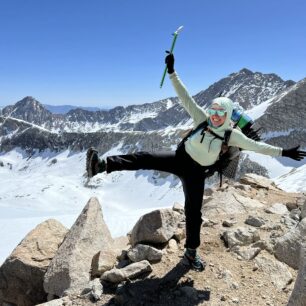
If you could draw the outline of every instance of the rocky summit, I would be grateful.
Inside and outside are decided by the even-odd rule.
[[[305,286],[306,250],[305,234],[306,230],[306,195],[299,193],[287,193],[276,187],[269,179],[252,174],[246,174],[240,181],[235,183],[225,182],[222,187],[214,187],[206,190],[203,200],[200,255],[206,261],[206,269],[202,272],[193,271],[182,258],[184,250],[185,232],[184,207],[176,202],[171,209],[156,210],[141,217],[126,237],[111,238],[103,217],[100,205],[96,198],[91,198],[69,231],[54,220],[49,220],[39,225],[25,237],[0,268],[0,306],[25,306],[36,305],[47,306],[80,305],[132,305],[246,305],[250,306],[275,305],[306,306]]]

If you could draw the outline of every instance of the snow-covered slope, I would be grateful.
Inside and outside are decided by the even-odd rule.
[[[91,196],[96,196],[101,204],[105,220],[114,237],[126,234],[136,222],[141,215],[156,208],[172,206],[177,201],[182,203],[183,197],[180,187],[174,177],[161,178],[146,171],[113,173],[109,175],[100,174],[92,180],[85,186],[87,180],[83,177],[85,161],[85,152],[75,154],[65,151],[58,154],[45,151],[41,154],[37,154],[29,158],[25,152],[20,150],[14,150],[0,156],[0,160],[3,164],[0,168],[1,183],[0,188],[0,264],[27,233],[43,220],[50,218],[56,218],[69,228]],[[119,153],[115,147],[110,153],[114,154]]]
[[[293,169],[289,172],[280,176],[275,179],[275,183],[281,188],[289,192],[306,192],[306,165],[296,168],[291,168]]]

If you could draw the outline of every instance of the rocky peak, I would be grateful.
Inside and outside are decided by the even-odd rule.
[[[239,102],[246,110],[269,99],[283,91],[295,83],[292,81],[285,81],[275,74],[265,74],[258,72],[253,72],[249,69],[243,68],[238,72],[230,74],[229,76],[218,81],[205,90],[196,95],[195,98],[200,105],[204,105],[208,103],[222,92],[222,95],[230,98],[235,101]]]
[[[12,105],[8,106],[3,109],[2,113],[4,116],[8,116],[27,121],[31,123],[39,124],[43,125],[46,121],[51,119],[52,118],[52,114],[48,110],[47,111],[41,103],[34,98],[30,96],[26,96],[26,97],[19,101],[14,105]]]
[[[270,140],[271,144],[286,147],[295,146],[300,144],[303,149],[306,145],[306,131],[305,115],[306,109],[306,78],[297,83],[286,91],[274,97],[262,116],[256,120],[256,125],[263,127],[264,136],[264,140]]]
[[[252,71],[246,68],[244,68],[240,70],[239,73],[239,74],[252,75],[254,74]]]

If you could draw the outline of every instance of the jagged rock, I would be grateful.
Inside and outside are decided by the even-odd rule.
[[[289,299],[288,304],[287,306],[306,306],[306,289],[305,291],[306,285],[306,243],[304,243],[301,247],[300,253],[299,264],[298,274],[295,282],[293,290]]]
[[[152,268],[150,264],[147,260],[143,260],[143,261],[131,264],[126,267],[122,269],[116,269],[116,268],[109,271],[106,271],[101,277],[102,280],[107,281],[114,283],[119,283],[127,279],[131,279],[135,278],[144,273],[151,272]]]
[[[181,204],[177,203],[174,203],[173,207],[172,209],[177,212],[181,214],[184,214],[184,208]]]
[[[166,242],[172,238],[176,230],[178,223],[180,214],[176,212],[171,209],[159,209],[161,210],[156,210],[142,216],[138,221],[132,230],[130,241],[133,247],[134,246],[139,243],[162,243]]]
[[[28,234],[14,250],[10,256],[6,260],[0,268],[0,306],[4,302],[25,306],[31,306],[42,302],[46,300],[46,294],[43,288],[43,283],[44,275],[51,260],[54,256],[67,233],[67,229],[57,221],[50,219],[40,224]]]
[[[284,288],[292,281],[292,276],[285,264],[282,263],[276,260],[275,260],[273,256],[267,253],[263,254],[259,254],[255,259],[255,262],[259,268],[264,273],[269,276],[270,276],[271,280],[271,281],[277,289],[281,291]]]
[[[263,188],[268,189],[272,187],[272,188],[276,188],[276,187],[273,181],[265,177],[252,173],[247,173],[242,177],[240,178],[240,182],[247,185],[250,185],[256,188]]]
[[[104,272],[113,268],[116,263],[116,253],[111,249],[106,249],[108,250],[103,250],[99,252],[93,257],[92,262],[92,270],[91,275],[94,277],[100,277]]]
[[[265,224],[265,222],[263,218],[256,216],[247,216],[249,217],[245,220],[245,224],[246,224],[256,227],[260,227]]]
[[[160,261],[162,257],[163,253],[162,251],[150,246],[142,244],[139,244],[135,246],[135,247],[128,251],[127,255],[132,262],[139,262],[144,260],[148,260],[149,262],[153,262]]]
[[[260,252],[261,250],[261,248],[257,247],[241,247],[235,246],[232,250],[243,259],[246,260],[251,260],[255,258]]]
[[[274,204],[270,207],[266,208],[265,211],[266,213],[277,214],[282,215],[288,212],[288,210],[286,206],[287,205],[285,205],[281,203],[276,203]]]
[[[231,248],[237,245],[242,246],[249,245],[261,239],[260,238],[258,231],[256,229],[243,227],[238,227],[238,228],[225,231],[222,233],[221,237],[224,241],[227,247]]]
[[[274,250],[276,258],[281,261],[285,263],[295,269],[298,269],[300,249],[302,244],[305,240],[306,234],[306,218],[304,218],[298,225],[296,228],[292,229],[283,236],[277,239]]]
[[[44,279],[44,287],[46,292],[60,297],[66,292],[77,292],[86,284],[90,281],[90,274],[92,259],[99,251],[106,250],[112,247],[113,242],[108,228],[104,221],[100,205],[97,198],[91,198],[86,205],[67,235],[63,243],[60,247],[56,255],[51,262]]]

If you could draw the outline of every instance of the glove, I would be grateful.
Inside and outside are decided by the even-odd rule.
[[[165,62],[167,66],[168,73],[171,74],[174,72],[174,58],[173,54],[168,51],[165,52],[170,53],[166,56],[165,61]]]
[[[295,160],[299,161],[303,159],[306,155],[306,151],[302,151],[298,150],[300,146],[300,145],[290,149],[283,149],[282,152],[282,156],[288,157]]]

